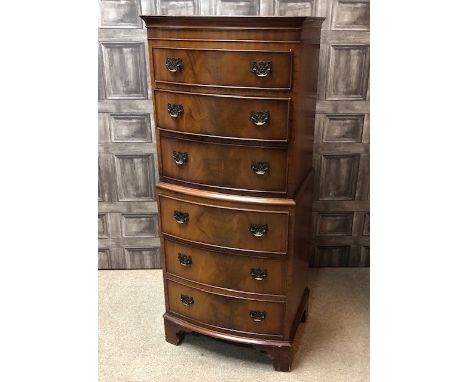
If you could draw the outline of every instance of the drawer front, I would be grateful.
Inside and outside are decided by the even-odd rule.
[[[254,333],[280,335],[282,331],[284,304],[282,303],[259,301],[222,296],[206,292],[167,280],[168,298],[169,311],[174,312],[197,321],[223,328]]]
[[[288,238],[288,223],[289,213],[276,211],[267,212],[247,209],[237,209],[217,206],[213,204],[198,204],[191,202],[159,195],[159,206],[161,218],[161,230],[163,234],[168,234],[176,237],[201,243],[225,248],[266,252],[277,254],[286,254]]]
[[[285,282],[286,264],[283,260],[266,259],[226,254],[204,250],[190,246],[177,243],[166,239],[164,243],[165,264],[167,272],[190,280],[210,285],[236,290],[256,293],[275,294],[285,294]]]
[[[291,82],[291,66],[292,56],[290,51],[261,51],[229,50],[174,48],[153,48],[154,77],[156,81],[187,84],[238,87],[273,88],[289,89]]]
[[[165,129],[196,134],[241,138],[267,140],[287,140],[289,113],[289,99],[283,99],[244,97],[234,97],[219,95],[199,95],[191,93],[156,91],[155,95],[157,126]]]
[[[190,141],[186,140],[161,137],[161,167],[162,175],[171,178],[197,184],[219,187],[224,187],[242,190],[260,191],[282,193],[286,193],[287,166],[287,153],[285,149],[242,146],[237,145]]]

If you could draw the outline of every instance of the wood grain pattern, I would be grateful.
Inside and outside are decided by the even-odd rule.
[[[162,234],[168,234],[180,238],[196,242],[225,248],[242,249],[252,251],[269,252],[275,254],[286,254],[288,239],[288,223],[289,215],[288,211],[280,212],[273,211],[269,212],[253,209],[248,206],[239,205],[236,209],[220,207],[214,203],[206,204],[195,203],[182,199],[177,199],[160,195],[159,200]],[[250,224],[268,224],[268,232],[262,237],[253,237],[249,230]],[[189,214],[189,221],[184,224],[177,223],[174,217],[174,211],[180,211]]]
[[[240,256],[205,250],[196,247],[175,242],[171,240],[164,239],[164,248],[166,263],[166,272],[170,273],[189,280],[225,288],[256,293],[275,294],[285,294],[286,272],[287,265],[281,260]],[[266,271],[266,277],[260,281],[251,276],[252,269]],[[179,254],[190,256],[190,265],[182,265],[179,259]]]
[[[240,299],[207,293],[172,281],[167,281],[168,285],[168,291],[169,311],[176,313],[184,317],[210,325],[242,332],[247,332],[265,334],[274,334],[278,335],[282,334],[283,314],[284,304],[256,300]],[[249,315],[251,311],[255,311],[264,312],[266,315],[265,319],[259,322],[255,322]],[[185,306],[181,301],[182,294],[193,298],[193,304],[189,306]]]
[[[283,44],[282,49],[289,48],[293,58],[292,73],[292,89],[288,92],[280,91],[275,95],[276,88],[226,87],[177,83],[161,82],[154,84],[156,90],[160,89],[198,93],[210,93],[223,95],[248,96],[275,98],[281,95],[282,98],[293,98],[290,107],[288,133],[288,153],[287,174],[288,180],[285,192],[287,197],[293,197],[301,183],[312,166],[313,162],[312,149],[314,137],[315,111],[317,73],[319,62],[319,45],[308,41],[316,41],[317,28],[309,27],[306,36],[313,36],[305,42],[298,44]],[[241,51],[245,44],[237,42],[202,41],[179,40],[170,42],[171,46],[175,46],[179,49],[191,49],[222,50]],[[279,47],[274,43],[253,42],[248,46],[258,51],[267,50],[273,51]],[[164,46],[167,42],[152,39],[149,50],[157,49]],[[208,141],[213,135],[203,135]],[[237,192],[244,192],[243,188],[235,188]],[[299,81],[300,78],[308,78],[308,81]],[[172,179],[161,179],[172,182]],[[150,61],[154,63],[154,59],[150,57]],[[260,189],[256,191],[260,196]],[[261,195],[265,195],[265,190]]]
[[[174,139],[160,136],[160,166],[160,176],[200,185],[229,188],[249,191],[278,193],[286,194],[287,164],[287,152],[281,149],[264,147],[253,147],[192,141],[181,139]],[[270,171],[262,175],[256,174],[251,167],[253,162],[265,162],[269,164]],[[173,158],[173,152],[187,153],[188,158],[186,163],[179,166]]]
[[[161,182],[157,189],[164,261],[166,304],[166,335],[169,342],[179,344],[185,332],[193,331],[239,342],[254,344],[270,356],[276,370],[289,371],[293,359],[292,348],[298,326],[305,321],[308,304],[307,271],[310,243],[311,208],[314,173],[312,169],[318,69],[321,19],[296,18],[256,19],[173,18],[145,18],[149,31],[149,55],[157,121],[158,162]],[[252,131],[248,115],[252,111],[264,112],[267,107],[271,118],[265,125],[269,129]],[[272,73],[260,79],[252,73],[252,61],[272,61]],[[174,58],[169,64],[173,73],[166,69],[167,58]]]
[[[273,140],[286,141],[288,136],[289,108],[289,99],[250,97],[240,97],[210,94],[193,94],[188,92],[166,91],[159,90],[155,92],[156,118],[158,127],[175,131],[206,135],[262,140]],[[269,112],[269,121],[261,126],[256,126],[250,119],[251,112]],[[179,117],[171,117],[168,111],[168,104],[183,105],[183,114]]]
[[[291,257],[288,278],[289,283],[287,287],[288,309],[286,315],[286,326],[291,329],[288,334],[289,338],[294,338],[299,319],[298,316],[307,304],[307,298],[304,299],[304,294],[308,294],[308,264],[309,256],[312,248],[312,242],[310,233],[312,216],[312,199],[313,179],[314,173],[311,171],[301,186],[295,199],[296,203],[296,207],[294,211],[294,225],[291,229],[293,233],[293,248],[294,256]]]
[[[267,209],[277,211],[281,211],[287,207],[290,208],[296,205],[293,199],[254,197],[249,195],[241,195],[216,192],[185,187],[174,184],[170,184],[162,182],[157,185],[159,195],[166,195],[173,196],[178,195],[182,198],[187,198],[195,202],[206,203],[206,199],[214,202],[220,206],[224,206],[230,208],[237,208],[239,204],[249,205],[251,209],[253,204],[255,209]]]
[[[154,64],[155,81],[194,84],[242,87],[281,88],[290,88],[291,82],[291,54],[287,51],[278,52],[221,50],[212,50],[181,48],[154,48],[152,52]],[[256,61],[271,61],[274,69],[268,76],[261,78],[252,73],[252,64]],[[171,74],[166,67],[166,59],[171,57],[181,59],[183,63],[183,69],[179,72]]]
[[[180,26],[176,28],[169,30],[157,28],[148,29],[148,40],[178,41],[179,40],[204,41],[208,40],[227,41],[239,41],[238,30],[220,29],[220,30],[193,28]],[[274,29],[248,30],[243,30],[243,42],[248,43],[255,41],[294,43],[300,43],[300,29]]]
[[[312,168],[313,162],[313,151],[316,96],[317,88],[316,88],[318,72],[319,58],[319,48],[315,45],[304,42],[301,47],[302,49],[297,54],[299,63],[294,68],[294,77],[298,79],[307,77],[308,81],[295,81],[293,89],[292,116],[292,124],[291,135],[289,145],[289,192],[288,196],[295,195],[298,189]]]

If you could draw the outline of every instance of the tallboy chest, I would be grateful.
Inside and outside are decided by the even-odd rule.
[[[156,126],[159,180],[157,187],[166,308],[164,317],[167,342],[179,344],[185,333],[196,332],[218,338],[252,345],[270,356],[276,370],[289,371],[293,357],[293,346],[298,325],[306,320],[309,291],[307,284],[308,252],[310,247],[311,195],[313,175],[312,154],[321,18],[289,17],[200,17],[142,16],[147,28],[149,57]]]

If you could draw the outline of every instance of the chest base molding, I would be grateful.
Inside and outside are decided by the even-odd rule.
[[[282,371],[286,372],[290,371],[295,352],[297,351],[300,339],[296,336],[299,325],[307,320],[309,305],[309,296],[310,292],[307,287],[304,291],[300,304],[295,316],[291,330],[290,340],[283,341],[274,339],[256,338],[235,335],[217,330],[207,328],[193,323],[168,312],[163,315],[165,330],[166,341],[174,345],[180,345],[186,334],[196,333],[227,341],[249,345],[258,350],[265,353],[272,360],[273,366],[276,371]]]

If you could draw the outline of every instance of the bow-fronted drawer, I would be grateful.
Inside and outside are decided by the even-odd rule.
[[[242,88],[291,89],[292,52],[288,51],[242,50],[193,48],[177,48],[153,47],[152,52],[154,78],[156,82],[177,83],[189,85],[230,87]]]

